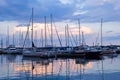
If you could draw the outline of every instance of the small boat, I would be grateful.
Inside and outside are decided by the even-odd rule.
[[[37,57],[44,58],[48,58],[48,54],[49,56],[48,52],[44,51],[37,51],[37,48],[32,48],[30,49],[23,49],[23,56],[30,57]]]
[[[19,54],[20,53],[15,46],[16,45],[9,45],[9,46],[5,51],[4,49],[4,53],[11,54]]]

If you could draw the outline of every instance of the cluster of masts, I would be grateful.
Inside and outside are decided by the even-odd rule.
[[[24,43],[23,42],[23,47],[17,48],[15,47],[14,42],[14,34],[13,37],[13,45],[10,45],[6,48],[2,49],[2,40],[1,43],[1,48],[0,52],[2,53],[13,54],[19,53],[23,55],[23,56],[36,57],[43,57],[47,58],[52,57],[79,57],[83,56],[91,58],[91,57],[95,57],[95,58],[99,56],[108,53],[106,54],[110,54],[119,53],[120,51],[119,46],[116,47],[112,46],[103,46],[102,43],[103,45],[102,36],[102,18],[101,21],[101,46],[89,46],[85,44],[84,35],[82,31],[81,33],[80,27],[81,29],[80,24],[80,20],[78,20],[79,28],[79,45],[76,44],[76,46],[69,46],[70,42],[70,32],[71,34],[70,30],[69,32],[68,23],[66,27],[65,25],[65,33],[66,41],[66,45],[64,48],[61,42],[60,37],[56,29],[55,27],[55,29],[60,45],[60,47],[55,47],[53,43],[53,26],[52,21],[53,23],[52,14],[51,17],[51,46],[47,46],[47,42],[46,21],[46,16],[45,19],[45,46],[40,47],[36,47],[34,43],[33,32],[34,34],[33,19],[33,8],[32,10],[32,17],[30,21],[32,22],[31,27],[32,25],[31,34],[31,42],[28,44],[31,44],[31,47],[25,47],[25,42],[27,42],[27,39],[26,39],[28,35],[29,31],[29,27],[26,28],[28,28],[27,31]],[[8,34],[9,34],[9,29],[7,30]],[[9,36],[8,35],[8,40],[9,40]],[[8,41],[7,42],[9,45],[9,41]]]

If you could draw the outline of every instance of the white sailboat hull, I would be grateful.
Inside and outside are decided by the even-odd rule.
[[[37,52],[33,50],[23,50],[23,56],[34,57],[40,57],[47,56],[49,55],[45,52],[43,51],[39,52],[41,51]]]

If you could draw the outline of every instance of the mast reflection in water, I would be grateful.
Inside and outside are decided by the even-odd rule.
[[[105,57],[104,59],[100,60],[89,60],[77,58],[78,59],[47,59],[33,58],[29,58],[23,57],[20,55],[0,55],[0,80],[114,80],[120,80],[120,56],[113,57],[109,56],[110,57]]]

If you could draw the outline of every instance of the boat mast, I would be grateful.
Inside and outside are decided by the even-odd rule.
[[[14,31],[13,34],[13,45],[15,45],[14,42]]]
[[[32,43],[33,45],[33,13],[34,15],[33,11],[33,7],[32,9],[32,30],[31,28],[32,32],[31,30],[31,37]],[[34,46],[32,46],[32,47],[33,47]]]
[[[55,22],[54,24],[53,22],[55,29],[55,31],[57,35],[61,48],[62,47],[62,43],[60,37],[56,28]],[[54,20],[53,21],[54,23]]]
[[[1,49],[3,49],[3,39],[1,37]]]
[[[83,33],[82,31],[82,47],[84,44]]]
[[[71,39],[73,39],[74,42],[77,47],[77,41],[76,36],[75,38],[71,31],[69,31],[71,35]],[[71,40],[71,44],[73,45],[72,42]]]
[[[41,42],[42,42],[41,46],[42,48],[44,44],[43,43],[43,29],[41,29]]]
[[[34,38],[35,44],[37,47],[37,42],[38,44],[37,39],[37,30],[35,30],[35,37]]]
[[[69,27],[67,23],[67,38],[68,42],[67,40],[68,44],[67,46],[69,47]]]
[[[86,45],[86,43],[84,37],[84,32],[82,30],[82,46],[85,45]]]
[[[47,44],[47,40],[46,29],[46,16],[44,17],[45,21],[45,48]]]
[[[67,48],[67,31],[66,33],[67,27],[65,25],[65,43]]]
[[[23,44],[23,32],[21,32],[21,48]]]
[[[9,25],[8,27],[8,47],[9,45]]]
[[[18,45],[20,48],[22,43],[20,42],[22,41],[21,38],[21,28],[19,31],[19,41]]]
[[[53,47],[53,31],[52,20],[52,14],[50,15],[51,19],[51,44]]]
[[[103,41],[102,38],[102,22],[103,20],[101,18],[101,48],[102,46]]]
[[[81,45],[81,38],[80,31],[81,27],[80,23],[80,19],[78,19],[79,31],[79,45]]]
[[[6,47],[9,47],[9,25],[7,28],[7,38],[6,43]]]

